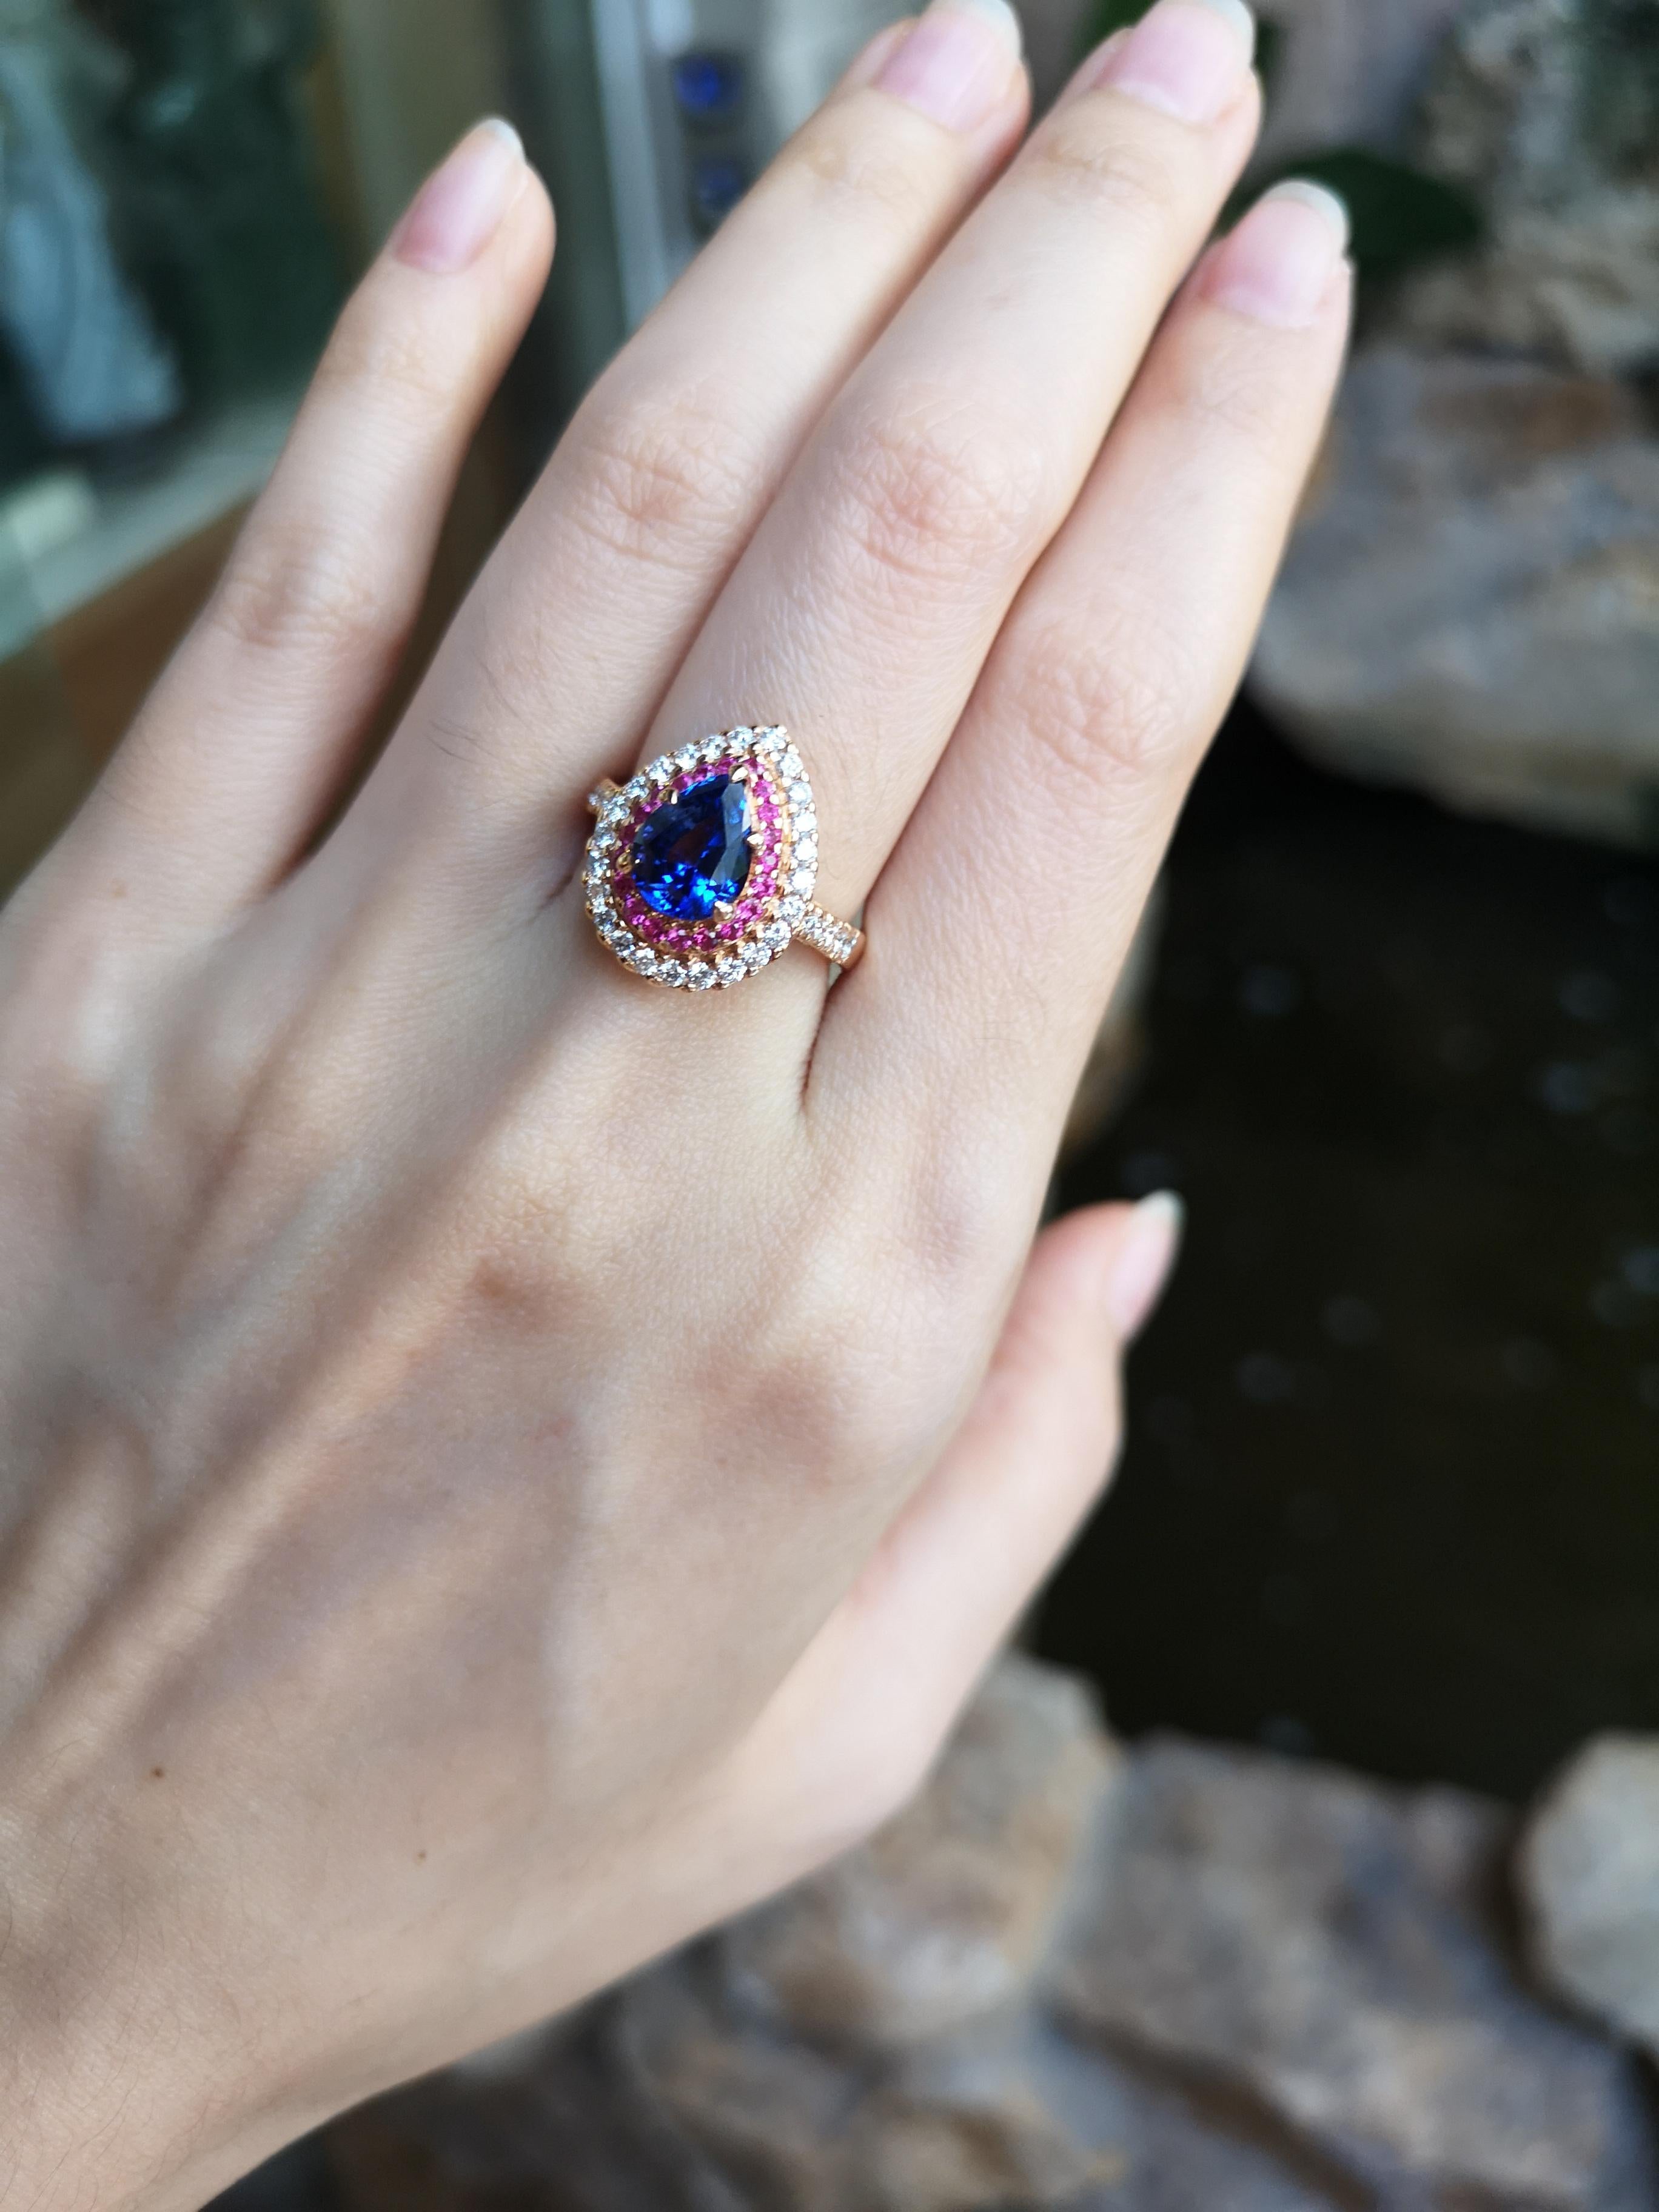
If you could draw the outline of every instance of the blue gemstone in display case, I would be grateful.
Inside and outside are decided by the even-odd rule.
[[[678,58],[672,65],[671,76],[676,103],[688,123],[699,127],[718,126],[732,122],[743,104],[746,72],[740,55],[708,50],[694,50]]]
[[[750,179],[749,169],[739,160],[725,155],[704,155],[695,159],[691,166],[691,195],[694,216],[703,230],[715,229],[747,191]]]
[[[735,904],[747,883],[752,860],[746,790],[728,775],[717,775],[650,814],[637,831],[633,847],[632,880],[641,899],[653,911],[677,921],[696,923],[711,919],[718,907]]]

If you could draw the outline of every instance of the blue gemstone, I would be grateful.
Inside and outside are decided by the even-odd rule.
[[[642,901],[655,912],[679,921],[696,922],[709,920],[718,906],[735,904],[746,884],[751,862],[745,789],[726,775],[714,776],[647,817],[635,834],[631,878]]]

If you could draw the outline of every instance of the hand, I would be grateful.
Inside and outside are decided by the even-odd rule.
[[[545,277],[550,213],[507,133],[481,128],[441,170],[348,308],[289,447],[211,604],[73,830],[14,903],[0,938],[0,1389],[8,1468],[0,1497],[0,2204],[175,2212],[336,2109],[563,2006],[850,1843],[911,1790],[975,1678],[1091,1502],[1115,1447],[1118,1361],[1172,1256],[1170,1207],[1079,1217],[1031,1244],[1067,1103],[1197,759],[1237,684],[1339,371],[1349,305],[1340,226],[1316,199],[1276,196],[1203,254],[1258,128],[1246,37],[1224,0],[1171,0],[1088,67],[1022,153],[1025,80],[994,0],[946,0],[913,36],[884,34],[602,380],[477,586],[392,743],[325,841],[410,624],[459,458]],[[671,993],[631,976],[594,938],[579,878],[590,786],[713,729],[787,721],[817,779],[824,904],[867,915],[869,956],[841,985],[801,947],[729,992]]]

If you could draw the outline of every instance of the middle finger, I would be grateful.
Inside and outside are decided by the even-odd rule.
[[[1097,53],[1006,178],[946,250],[840,397],[766,517],[669,693],[646,748],[646,757],[736,722],[787,722],[808,757],[824,830],[818,897],[847,912],[866,894],[949,740],[1016,592],[1072,507],[1160,319],[1248,159],[1260,123],[1252,19],[1239,0],[1162,0],[1140,26]]]

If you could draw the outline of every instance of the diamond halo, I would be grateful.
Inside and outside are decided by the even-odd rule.
[[[811,780],[795,744],[782,726],[742,726],[659,757],[622,787],[601,784],[587,802],[597,817],[582,865],[587,908],[601,943],[631,972],[659,986],[695,991],[729,988],[756,974],[798,939],[835,964],[849,968],[863,949],[862,933],[812,905],[817,868],[817,817]]]

